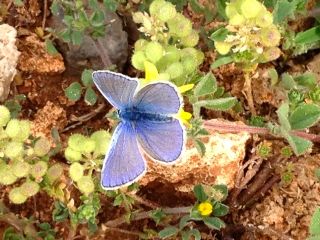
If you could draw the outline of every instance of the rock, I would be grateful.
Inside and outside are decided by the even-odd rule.
[[[16,73],[16,68],[18,60],[20,53],[17,49],[16,44],[15,46],[17,32],[14,28],[9,25],[5,24],[1,24],[0,27],[0,102],[5,100],[9,94],[10,88],[10,84],[13,80]]]
[[[117,65],[118,69],[121,70],[127,60],[128,54],[128,48],[127,33],[123,29],[122,22],[116,13],[107,11],[105,13],[107,23],[106,32],[105,36],[99,39],[104,51],[108,54],[110,59],[113,64]],[[82,44],[79,46],[64,43],[63,41],[59,39],[56,41],[58,45],[59,50],[65,57],[65,59],[69,67],[73,69],[82,71],[85,68],[100,69],[104,69],[105,67],[102,61],[93,39],[86,35],[83,40]],[[62,21],[63,19],[63,13],[58,16],[52,16],[49,22],[48,21],[49,26],[57,31],[60,31],[66,27]]]
[[[22,71],[30,73],[45,74],[49,74],[62,73],[65,69],[63,59],[61,54],[50,55],[46,49],[45,43],[40,40],[36,35],[29,35],[21,42],[21,46],[19,48],[23,49],[22,53],[19,60],[18,68]]]
[[[45,106],[41,109],[35,114],[35,118],[32,123],[32,134],[37,137],[44,137],[48,139],[52,147],[54,147],[55,146],[53,137],[52,136],[51,132],[53,128],[55,128],[59,131],[60,131],[66,126],[67,122],[67,117],[66,112],[64,109],[57,105],[49,101],[48,101]]]
[[[250,136],[249,134],[244,132],[236,134],[225,134],[214,132],[209,136],[203,139],[206,149],[206,154],[202,157],[200,156],[195,146],[189,142],[185,151],[178,161],[171,165],[164,165],[148,159],[148,169],[146,175],[140,179],[139,184],[146,185],[154,181],[162,181],[166,183],[170,183],[177,191],[186,192],[192,191],[194,185],[201,183],[206,185],[219,184],[226,184],[230,190],[235,184],[235,179],[240,165],[245,155],[246,143]]]

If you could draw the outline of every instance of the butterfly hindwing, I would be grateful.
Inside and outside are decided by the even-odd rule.
[[[107,71],[95,71],[92,76],[95,84],[104,97],[117,109],[123,109],[129,106],[131,106],[133,99],[134,94],[138,84],[137,80],[123,75],[105,70]]]
[[[158,83],[153,83],[149,84],[144,87],[136,94],[134,98],[133,105],[135,107],[141,111],[150,113],[165,114],[173,114],[178,112],[182,104],[181,99],[176,88],[172,84],[160,82],[156,82]]]
[[[130,183],[134,181],[145,172],[146,168],[145,160],[143,158],[139,150],[135,131],[132,126],[132,123],[128,122],[120,122],[115,131],[112,137],[110,148],[105,157],[102,171],[101,176],[101,184],[104,189],[113,189],[124,185]]]
[[[176,119],[172,119],[172,121],[164,122],[159,122],[147,120],[137,121],[135,127],[137,132],[137,136],[140,144],[146,153],[154,159],[164,162],[172,162],[180,156],[184,146],[184,142],[185,138],[184,130],[180,122]]]

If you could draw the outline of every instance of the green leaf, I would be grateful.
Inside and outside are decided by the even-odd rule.
[[[298,83],[299,85],[307,87],[311,89],[315,87],[317,83],[316,76],[314,73],[310,72],[307,72],[298,76],[294,77],[294,81]]]
[[[318,105],[314,104],[304,104],[299,106],[292,112],[292,113],[289,118],[289,121],[292,129],[299,130],[305,129],[310,127],[317,123],[319,121],[320,117],[320,108]]]
[[[82,90],[81,84],[77,82],[73,82],[75,83],[70,84],[70,86],[65,89],[65,94],[69,100],[73,101],[77,101],[79,100],[81,96]]]
[[[188,231],[190,237],[192,237],[193,235],[194,239],[195,240],[201,240],[201,234],[199,230],[197,229],[192,229]]]
[[[197,0],[189,0],[189,2],[193,11],[199,14],[204,12],[205,10],[205,9],[202,5],[201,6]]]
[[[217,88],[217,83],[216,79],[212,73],[209,73],[207,74],[201,78],[199,82],[194,89],[194,95],[197,96],[197,97],[206,95],[215,92]]]
[[[287,18],[295,16],[294,15],[294,13],[296,9],[296,5],[295,1],[288,2],[290,1],[287,0],[278,0],[275,6],[273,13],[274,22],[275,24],[279,24],[285,21]]]
[[[47,52],[51,55],[55,55],[59,53],[58,52],[53,43],[50,39],[46,39],[45,41],[46,47]]]
[[[150,216],[155,222],[157,226],[166,215],[163,211],[162,209],[156,209],[152,211],[150,215]]]
[[[120,194],[116,196],[113,203],[113,206],[120,206],[124,201],[123,195],[121,194]]]
[[[191,210],[190,216],[191,220],[199,221],[203,219],[202,215],[200,214],[196,207],[192,207],[194,208]]]
[[[14,0],[13,2],[15,6],[16,6],[20,7],[24,5],[24,4],[22,0]]]
[[[233,62],[233,58],[230,56],[224,56],[226,57],[221,57],[214,61],[211,65],[211,69],[215,69],[223,65],[228,64],[232,62]]]
[[[71,30],[69,29],[64,29],[64,30],[58,33],[59,37],[65,42],[69,42],[67,43],[71,42]]]
[[[289,110],[289,105],[288,103],[284,103],[278,108],[277,113],[280,125],[286,130],[288,131],[291,130],[291,126],[288,118]]]
[[[226,5],[226,1],[224,0],[216,0],[215,3],[217,10],[219,16],[225,20],[227,20],[228,19],[225,12]]]
[[[277,2],[277,0],[266,0],[263,2],[266,7],[268,8],[272,8],[272,10],[275,6]]]
[[[298,44],[310,44],[315,43],[319,41],[320,41],[320,26],[316,26],[318,27],[314,27],[303,32],[299,32],[296,36],[295,39],[295,43]]]
[[[81,81],[84,86],[87,87],[91,86],[93,85],[93,81],[92,76],[93,70],[89,69],[85,69],[82,73],[81,77]]]
[[[73,30],[71,34],[71,39],[73,44],[76,45],[80,45],[82,43],[84,35],[84,33],[80,31]]]
[[[297,88],[297,83],[296,83],[291,75],[287,73],[283,73],[281,76],[281,86],[285,88],[286,90],[290,90],[294,88]]]
[[[198,152],[201,156],[204,156],[206,151],[206,148],[203,142],[199,139],[194,139],[194,141],[196,148]]]
[[[280,129],[282,136],[286,138],[294,152],[297,156],[304,154],[307,151],[313,146],[313,143],[310,141],[294,135],[293,134],[289,134],[289,132],[282,128],[280,128]]]
[[[113,0],[103,0],[103,4],[104,3],[106,9],[112,12],[115,12],[117,10],[118,6],[118,5],[117,1]]]
[[[101,11],[96,11],[92,14],[91,21],[92,26],[96,27],[104,25],[105,17],[104,12],[100,10]]]
[[[226,200],[226,199],[228,195],[228,187],[226,185],[222,184],[216,184],[218,185],[214,185],[212,188],[214,192],[218,192],[220,196],[220,192],[222,194],[222,198],[216,199],[216,198],[214,199],[218,201],[222,201]]]
[[[181,234],[182,240],[201,240],[201,234],[199,230],[197,229],[189,229],[191,230],[181,232]]]
[[[51,5],[50,9],[52,14],[56,16],[58,15],[59,11],[59,5],[57,0],[54,0]]]
[[[214,205],[213,210],[213,215],[219,217],[227,215],[229,211],[229,207],[226,205],[218,202]]]
[[[268,71],[269,78],[271,79],[271,85],[274,86],[278,81],[279,77],[277,71],[276,72],[275,68],[270,68]]]
[[[317,236],[312,236],[307,239],[308,240],[320,240],[320,235],[315,235]]]
[[[69,15],[64,15],[63,20],[63,21],[68,27],[72,27],[73,22],[74,20],[73,16]]]
[[[95,10],[99,8],[98,1],[96,0],[89,0],[89,7]]]
[[[189,221],[191,220],[190,215],[186,215],[182,217],[179,222],[179,229],[181,230],[188,225]]]
[[[94,105],[96,103],[97,99],[97,95],[93,89],[91,88],[93,87],[88,87],[85,92],[85,94],[84,98],[85,102],[89,105]]]
[[[219,111],[225,111],[230,109],[237,103],[237,99],[234,97],[229,97],[225,98],[222,98],[210,100],[206,100],[198,101],[196,104],[195,102],[195,106],[200,107],[204,107],[208,109],[211,109]]]
[[[315,211],[311,219],[311,224],[310,222],[309,230],[310,234],[315,235],[320,235],[320,207],[318,207]]]
[[[158,233],[158,236],[162,239],[168,238],[177,234],[179,230],[178,228],[172,226],[168,226],[170,227],[167,227],[162,230]]]
[[[196,185],[195,185],[193,190],[195,195],[195,196],[199,202],[203,202],[207,200],[208,198],[207,194],[206,194],[202,185],[200,184]]]
[[[204,219],[204,222],[209,228],[217,230],[221,230],[220,229],[225,227],[225,223],[220,219],[216,217],[209,217]]]
[[[227,29],[223,27],[220,28],[211,34],[210,39],[214,41],[224,41],[229,33],[228,29]]]

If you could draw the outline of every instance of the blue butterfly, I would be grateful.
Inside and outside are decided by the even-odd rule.
[[[172,84],[168,82],[159,82],[148,84],[139,90],[139,84],[137,79],[109,71],[95,71],[93,74],[93,80],[95,84],[104,97],[117,109],[118,115],[121,121],[114,131],[109,149],[105,157],[101,175],[101,183],[103,188],[108,190],[131,184],[146,172],[146,162],[142,153],[144,152],[153,159],[165,163],[170,163],[178,159],[184,149],[186,136],[185,130],[182,123],[173,116],[178,112],[183,103],[180,95],[176,87]]]

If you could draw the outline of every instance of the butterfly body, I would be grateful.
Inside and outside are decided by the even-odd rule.
[[[165,122],[169,122],[173,120],[173,118],[169,116],[163,114],[151,113],[144,112],[134,108],[128,108],[124,110],[118,110],[118,112],[119,118],[125,121],[141,121],[145,120],[152,121]]]
[[[163,163],[171,163],[178,159],[182,152],[185,146],[186,132],[181,122],[174,117],[182,106],[182,99],[176,87],[172,84],[168,82],[158,82],[149,84],[140,89],[138,80],[127,76],[109,71],[97,71],[93,73],[93,80],[97,87],[106,99],[116,108],[121,121],[114,131],[109,149],[105,157],[103,167],[101,173],[101,184],[104,189],[115,189],[134,182],[146,172],[146,162],[143,156],[143,152],[153,159]]]

